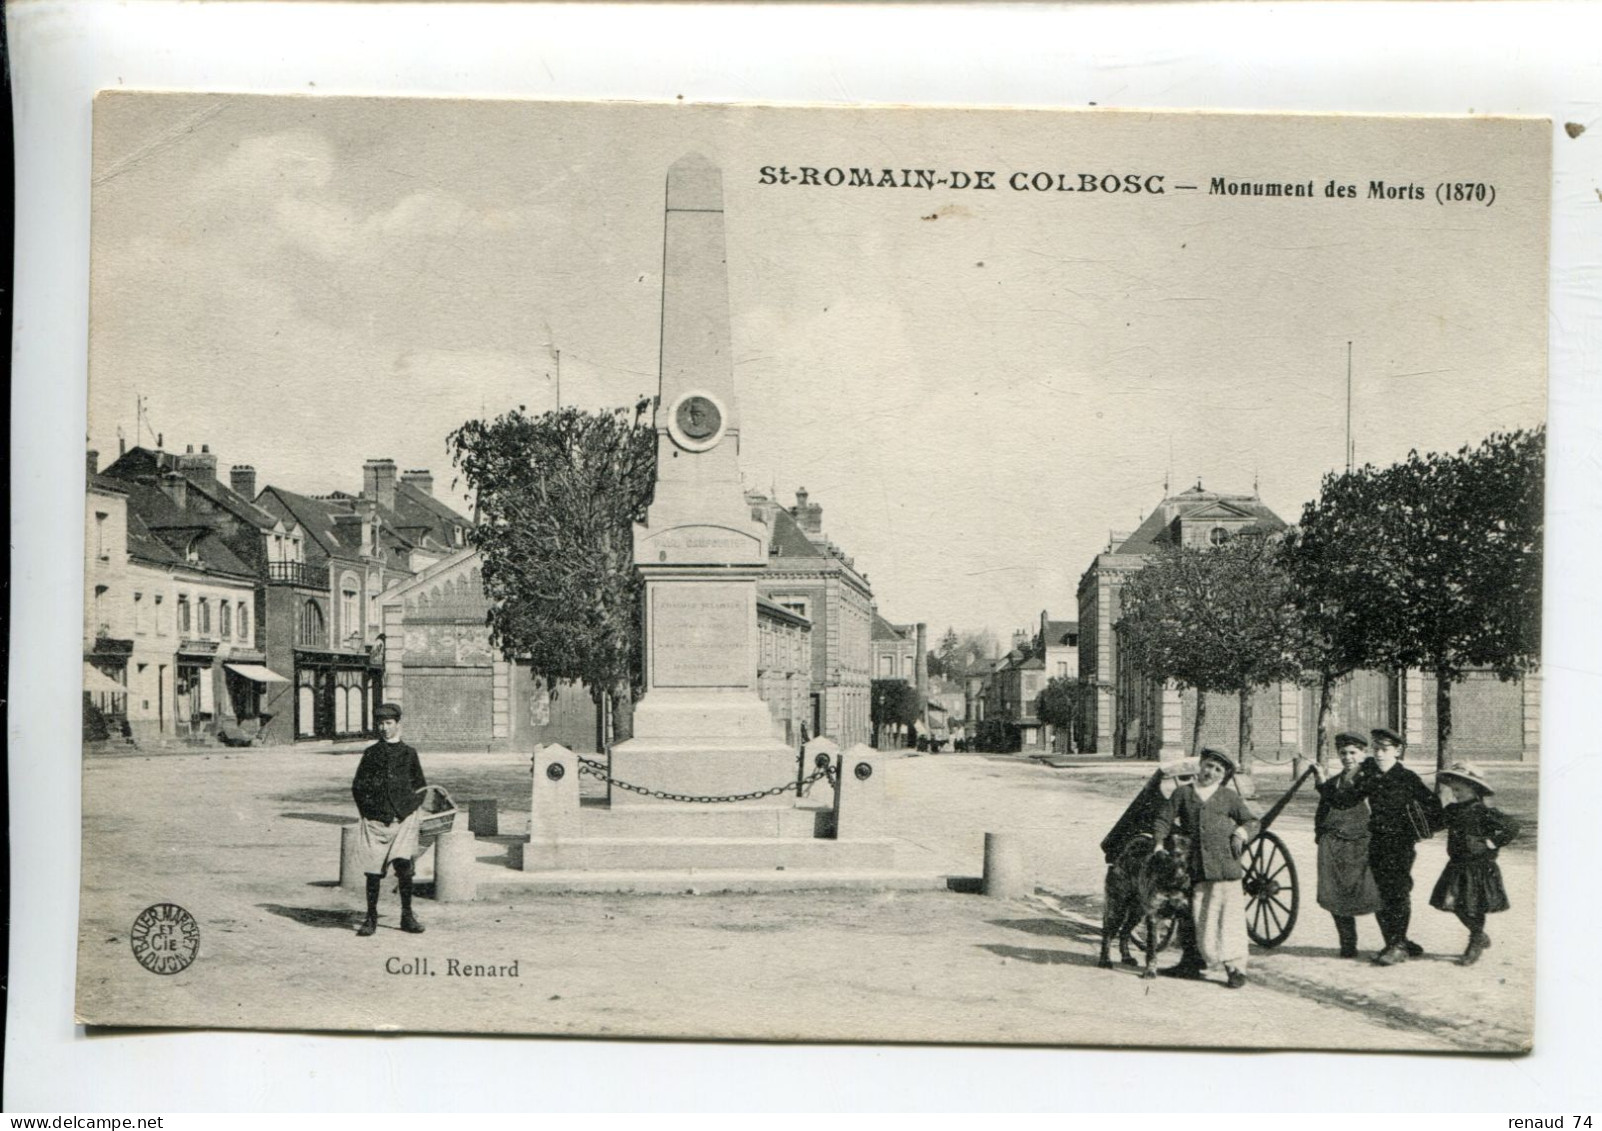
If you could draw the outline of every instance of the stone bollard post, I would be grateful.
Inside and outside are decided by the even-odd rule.
[[[475,837],[471,832],[454,828],[437,836],[434,847],[434,890],[436,902],[460,902],[476,900],[477,892]]]
[[[341,827],[340,850],[339,883],[341,888],[365,893],[365,876],[357,861],[357,855],[360,830],[358,825],[346,825]]]
[[[559,743],[536,747],[533,759],[531,793],[530,838],[523,851],[521,863],[522,870],[549,870],[582,866],[582,861],[572,857],[573,850],[571,843],[581,836],[577,756]],[[564,859],[564,842],[568,842],[567,859]]]
[[[1012,833],[986,833],[984,840],[984,869],[981,893],[992,898],[1013,899],[1032,893],[1032,886],[1025,874],[1021,837]]]
[[[468,801],[468,829],[474,836],[498,836],[498,799],[489,799],[472,799]]]
[[[884,835],[885,757],[883,753],[865,744],[857,744],[846,750],[842,763],[837,812],[836,836],[840,839],[862,840],[879,838]]]

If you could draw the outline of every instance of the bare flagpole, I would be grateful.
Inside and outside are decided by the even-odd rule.
[[[1346,426],[1346,470],[1349,474],[1353,470],[1354,452],[1352,434],[1352,343],[1349,339],[1347,346],[1347,403]]]

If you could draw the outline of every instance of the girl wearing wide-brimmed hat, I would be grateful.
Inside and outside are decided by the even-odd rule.
[[[1518,822],[1484,802],[1494,791],[1477,768],[1460,762],[1438,773],[1438,781],[1452,792],[1453,800],[1444,810],[1448,839],[1448,862],[1430,897],[1431,907],[1454,913],[1470,932],[1470,940],[1458,964],[1473,965],[1491,944],[1484,930],[1487,914],[1508,910],[1510,906],[1497,860],[1498,851],[1518,835]]]

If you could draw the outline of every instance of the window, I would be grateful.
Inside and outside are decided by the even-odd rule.
[[[359,593],[358,582],[354,574],[345,574],[341,580],[340,630],[345,638],[360,634],[362,628],[358,615],[358,601]]]
[[[163,595],[158,593],[154,595],[154,609],[153,613],[156,635],[161,636],[167,635],[162,606],[164,600]]]
[[[189,598],[187,594],[178,594],[177,613],[178,623],[177,628],[180,635],[187,635],[191,630],[191,611]]]
[[[1211,545],[1216,546],[1224,545],[1231,537],[1229,530],[1221,526],[1213,527],[1209,534],[1209,541]]]
[[[809,602],[808,598],[796,596],[781,596],[773,598],[780,606],[797,614],[810,619]]]
[[[1065,661],[1058,661],[1056,665],[1056,673],[1059,678],[1066,678],[1068,675],[1068,663]]]
[[[275,562],[284,561],[284,540],[282,535],[275,534],[273,538],[273,545],[270,560]]]
[[[881,654],[880,661],[880,669],[879,674],[881,678],[890,678],[895,676],[895,657],[891,654]]]
[[[102,561],[108,561],[110,555],[105,539],[105,524],[109,514],[102,512],[96,512],[95,517],[96,526],[95,535],[96,557]]]
[[[136,634],[141,635],[145,634],[147,630],[146,618],[147,610],[142,593],[136,591],[133,595],[134,625]]]
[[[300,625],[300,643],[307,646],[320,647],[324,641],[324,617],[316,602],[311,599],[303,604]]]
[[[95,631],[98,637],[108,637],[110,633],[106,617],[108,602],[105,597],[109,587],[102,585],[97,585],[93,593]]]
[[[209,598],[201,597],[198,601],[198,612],[199,632],[202,637],[209,637],[212,631],[211,614],[211,604]]]
[[[232,607],[228,601],[223,600],[219,602],[219,632],[222,639],[227,640],[231,638],[232,632]]]
[[[250,644],[250,631],[249,610],[247,605],[243,600],[237,603],[237,620],[238,638],[242,643]]]

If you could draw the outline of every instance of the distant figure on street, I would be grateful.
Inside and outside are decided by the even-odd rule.
[[[1486,914],[1508,910],[1510,906],[1497,860],[1498,850],[1516,837],[1520,828],[1514,819],[1483,802],[1494,792],[1477,768],[1459,762],[1441,773],[1437,779],[1452,791],[1453,801],[1444,808],[1444,820],[1448,833],[1448,862],[1431,895],[1430,906],[1455,914],[1471,934],[1466,949],[1458,961],[1461,966],[1473,965],[1492,943],[1484,931]]]
[[[1229,989],[1245,986],[1248,955],[1243,879],[1245,871],[1239,859],[1245,845],[1259,830],[1257,816],[1238,792],[1227,784],[1237,771],[1234,760],[1222,750],[1206,748],[1200,752],[1197,781],[1177,788],[1154,821],[1152,832],[1154,844],[1164,844],[1173,826],[1190,839],[1190,871],[1193,884],[1191,905],[1196,947],[1183,955],[1179,964],[1160,973],[1171,977],[1202,979],[1207,968],[1222,968]]]
[[[1442,827],[1443,814],[1440,801],[1413,771],[1402,764],[1405,742],[1398,734],[1384,727],[1370,731],[1375,758],[1365,763],[1357,776],[1356,793],[1370,804],[1369,860],[1381,899],[1381,907],[1376,916],[1386,945],[1373,961],[1380,966],[1395,965],[1422,954],[1424,949],[1408,937],[1411,915],[1412,869],[1416,856],[1416,842]]]
[[[416,749],[400,741],[401,708],[385,702],[373,712],[383,738],[365,750],[352,783],[352,792],[361,819],[358,846],[359,860],[366,877],[367,916],[356,932],[361,938],[374,935],[377,925],[377,906],[383,874],[392,866],[399,885],[402,931],[419,935],[424,929],[412,913],[413,861],[419,850],[420,807],[426,783]]]
[[[1360,769],[1368,756],[1368,742],[1361,734],[1343,731],[1334,738],[1342,770],[1332,776],[1320,762],[1312,766],[1320,798],[1315,820],[1315,838],[1317,846],[1317,903],[1333,916],[1343,959],[1358,956],[1356,916],[1374,914],[1383,906],[1369,860],[1370,830],[1370,808],[1357,788]]]

